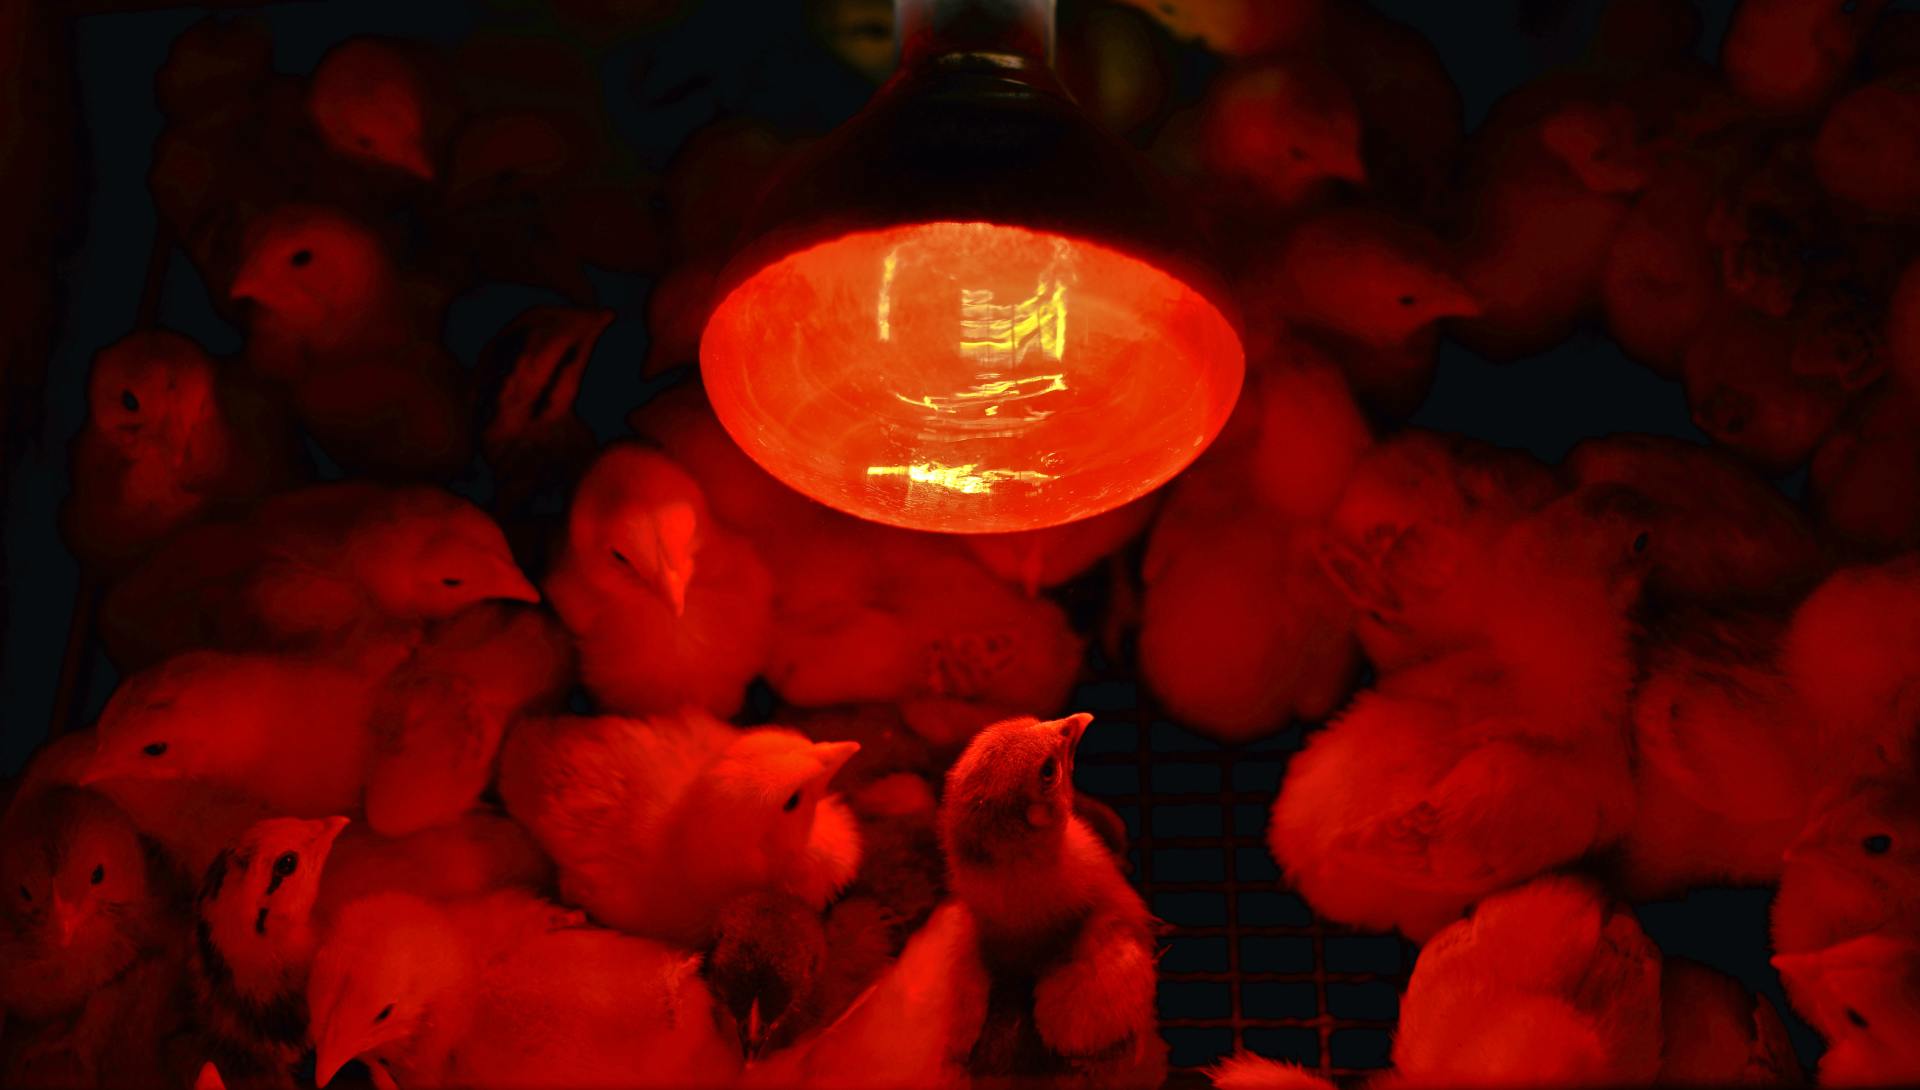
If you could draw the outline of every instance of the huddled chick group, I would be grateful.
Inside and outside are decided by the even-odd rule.
[[[1420,941],[1383,1086],[1803,1082],[1777,1011],[1740,982],[1654,947],[1627,903],[1722,884],[1774,886],[1773,958],[1795,1010],[1826,1038],[1823,1084],[1920,1082],[1920,260],[1920,20],[1884,5],[1742,0],[1715,67],[1692,56],[1701,21],[1687,0],[1612,0],[1584,62],[1513,91],[1475,133],[1432,46],[1358,0],[1098,4],[1063,13],[1061,73],[1091,115],[1144,147],[1177,187],[1243,302],[1249,383],[1220,440],[1163,492],[1078,524],[1024,533],[947,537],[862,523],[785,489],[733,445],[692,378],[633,408],[626,436],[604,443],[573,410],[590,358],[612,324],[587,269],[651,275],[649,374],[690,364],[733,223],[797,139],[736,117],[696,132],[657,183],[629,168],[601,108],[588,47],[661,13],[555,2],[571,33],[533,40],[481,31],[453,52],[379,37],[343,41],[304,77],[275,72],[265,23],[210,19],[179,38],[157,86],[168,119],[150,179],[162,220],[246,341],[228,360],[171,331],[137,330],[95,357],[62,529],[99,595],[99,642],[124,676],[95,724],[51,739],[0,801],[0,1085],[283,1087],[357,1077],[387,1087],[1159,1086],[1169,1059],[1155,1022],[1160,926],[1126,878],[1126,824],[1072,785],[1087,714],[1067,714],[1090,648],[1127,662],[1174,720],[1229,745],[1320,721],[1286,771],[1266,831],[1284,879],[1323,919]],[[1628,433],[1584,440],[1560,462],[1404,424],[1428,392],[1442,333],[1503,360],[1542,352],[1592,321],[1683,393],[1708,444]],[[569,301],[520,314],[464,367],[441,334],[450,300],[495,279],[541,285]],[[860,3],[811,3],[821,43],[877,79]],[[1242,1054],[1211,1071],[1222,1090],[1320,1085],[1315,1073]],[[1170,103],[1175,39],[1198,40],[1220,67],[1200,102]],[[1767,478],[1808,466],[1804,505]]]

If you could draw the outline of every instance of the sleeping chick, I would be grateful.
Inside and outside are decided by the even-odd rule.
[[[536,602],[539,594],[517,566],[499,527],[473,504],[439,488],[353,481],[319,485],[270,497],[238,522],[204,524],[178,536],[112,589],[102,606],[102,636],[117,666],[131,670],[192,647],[220,647],[256,650],[340,645],[359,635],[381,635],[452,615],[477,602],[496,599]]]
[[[428,627],[412,654],[376,690],[370,718],[375,742],[367,775],[365,805],[368,826],[385,835],[399,836],[451,822],[472,808],[494,780],[499,745],[510,722],[524,712],[556,710],[572,678],[572,648],[567,632],[549,613],[519,603],[482,603]]]
[[[1073,811],[1071,783],[1074,752],[1092,716],[1083,713],[1059,720],[1015,719],[991,726],[975,738],[949,773],[940,818],[951,895],[977,922],[980,954],[992,981],[986,1019],[968,1062],[977,1084],[1155,1087],[1165,1078],[1167,1050],[1157,1031],[1154,921],[1105,846]]]
[[[1668,956],[1661,964],[1662,1059],[1656,1085],[1669,1086],[1797,1085],[1805,1081],[1783,1021],[1770,1000],[1756,994],[1732,978],[1691,960]]]
[[[1632,681],[1629,612],[1637,599],[1648,540],[1644,499],[1614,485],[1575,492],[1509,527],[1493,550],[1462,573],[1480,607],[1479,633],[1463,649],[1386,675],[1293,759],[1274,808],[1268,844],[1290,882],[1318,912],[1341,923],[1399,930],[1417,940],[1432,934],[1481,897],[1604,847],[1626,830],[1633,799],[1624,715]]]
[[[1551,877],[1485,899],[1468,918],[1452,923],[1422,949],[1402,1000],[1393,1053],[1396,1081],[1410,1085],[1461,1086],[1631,1085],[1652,1082],[1661,1062],[1660,956],[1626,907],[1613,904],[1598,889],[1579,879]]]
[[[1819,1064],[1817,1081],[1824,1086],[1908,1086],[1920,1079],[1920,945],[1911,936],[1874,932],[1817,950],[1775,956],[1772,960],[1795,999],[1795,1005],[1828,1040]]]
[[[1379,443],[1362,458],[1329,518],[1319,547],[1321,564],[1356,609],[1356,631],[1370,661],[1380,670],[1391,670],[1469,642],[1480,615],[1479,603],[1461,590],[1478,561],[1516,521],[1560,494],[1562,487],[1548,468],[1524,454],[1458,436],[1410,428]]]
[[[665,713],[687,705],[725,716],[738,711],[748,684],[765,667],[773,638],[773,581],[751,544],[713,521],[699,485],[668,457],[636,442],[606,447],[578,485],[569,510],[566,541],[545,581],[546,592],[576,641],[584,686],[606,710],[633,715]]]
[[[176,926],[177,879],[155,846],[146,840],[118,807],[94,791],[56,786],[8,810],[0,843],[0,874],[6,879],[4,908],[0,908],[0,1007],[10,1018],[35,1021],[71,1014],[136,961],[164,943],[168,928]]]
[[[360,811],[371,743],[370,718],[375,680],[350,667],[305,656],[200,651],[181,655],[127,678],[110,698],[97,725],[98,746],[76,778],[81,786],[125,780],[195,780],[257,798],[281,813],[314,818]]]
[[[316,954],[306,993],[317,1051],[315,1084],[325,1087],[348,1061],[361,1058],[395,1085],[506,1090],[729,1085],[739,1072],[740,1058],[698,970],[699,956],[674,947],[598,928],[566,925],[563,911],[522,894],[499,894],[477,900],[439,904],[406,894],[385,894],[356,901],[342,911]]]
[[[1636,802],[1633,821],[1619,848],[1619,877],[1625,894],[1640,899],[1675,895],[1692,885],[1770,883],[1780,878],[1782,852],[1801,831],[1819,783],[1814,770],[1825,739],[1803,712],[1776,659],[1782,625],[1767,615],[1690,610],[1665,615],[1653,623],[1641,650],[1641,676],[1629,711],[1635,752]]]
[[[856,822],[828,783],[859,747],[856,742],[815,743],[786,728],[737,729],[695,709],[674,715],[647,719],[562,717],[521,719],[510,731],[501,755],[499,789],[510,814],[528,828],[558,866],[563,900],[580,906],[604,925],[701,949],[709,941],[718,911],[735,897],[759,889],[782,889],[819,908],[853,878],[862,852]]]

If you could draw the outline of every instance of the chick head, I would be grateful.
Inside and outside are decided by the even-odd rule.
[[[428,619],[447,618],[477,603],[494,599],[538,603],[540,593],[521,571],[499,526],[477,507],[455,497],[423,489],[408,498],[417,502],[389,531],[369,536],[356,562],[356,572],[370,596],[392,616]]]
[[[328,144],[342,155],[386,164],[430,182],[436,174],[426,146],[423,80],[405,56],[391,45],[372,38],[354,38],[329,50],[309,79],[306,102],[308,114]]]
[[[1216,83],[1207,102],[1204,125],[1208,154],[1221,172],[1246,178],[1280,200],[1290,202],[1302,198],[1317,182],[1336,179],[1362,184],[1367,177],[1361,154],[1361,125],[1357,107],[1343,82],[1331,72],[1308,63],[1266,61],[1232,69]]]
[[[210,864],[198,895],[197,912],[206,937],[229,964],[270,971],[286,967],[283,960],[296,957],[304,950],[324,866],[335,841],[349,820],[343,816],[314,820],[275,817],[255,824]]]
[[[1810,1021],[1827,1037],[1829,1048],[1885,1056],[1903,1047],[1908,1064],[1920,1059],[1915,1030],[1920,1027],[1920,945],[1908,938],[1877,932],[1852,938],[1819,950],[1776,955],[1772,960]]]
[[[271,706],[268,693],[275,682],[275,657],[196,651],[174,657],[128,678],[113,692],[95,727],[96,748],[81,768],[77,781],[83,785],[116,780],[158,780],[209,777],[244,765],[255,756],[272,726],[262,721],[261,708]]]
[[[1920,809],[1912,800],[1911,783],[1888,779],[1852,784],[1833,798],[1786,851],[1780,893],[1775,906],[1776,925],[1783,948],[1799,945],[1796,925],[1812,920],[1824,935],[1856,935],[1880,926],[1920,904]]]
[[[569,543],[588,578],[614,594],[629,588],[655,594],[678,615],[684,611],[687,588],[695,576],[695,565],[709,521],[708,507],[699,484],[667,456],[634,443],[609,447],[587,472],[575,495],[569,517]]]
[[[710,764],[690,791],[683,812],[685,819],[728,834],[725,850],[742,852],[742,859],[760,859],[770,877],[783,878],[805,867],[821,804],[829,798],[828,783],[861,747],[857,742],[814,742],[797,732],[780,728],[760,728],[744,731]]]
[[[744,1053],[751,1058],[788,1040],[789,1015],[810,997],[827,959],[827,938],[818,909],[793,895],[778,891],[761,891],[738,898],[721,911],[715,930],[715,942],[702,967],[709,985],[722,1006],[733,1017]]]
[[[160,446],[183,452],[193,426],[215,412],[214,363],[192,340],[166,330],[138,332],[100,351],[94,358],[88,389],[90,423],[111,444],[123,449]]]
[[[408,1040],[430,1019],[449,990],[460,987],[470,967],[468,954],[446,914],[427,900],[409,894],[382,893],[353,902],[341,910],[316,953],[306,988],[312,1036],[317,1052],[315,1085],[326,1086],[342,1066],[357,1058],[374,1058]]]
[[[1626,485],[1607,483],[1582,486],[1515,523],[1498,546],[1498,560],[1489,571],[1524,578],[1604,587],[1611,606],[1623,613],[1637,598],[1652,561],[1653,536],[1661,510],[1647,495]]]
[[[151,905],[156,896],[147,848],[134,824],[118,806],[94,791],[58,786],[10,812],[0,843],[0,871],[7,883],[6,914],[38,948],[92,964],[108,973],[118,967],[97,962],[118,947],[124,959],[131,959],[135,948],[124,932],[130,916]]]
[[[1399,346],[1439,319],[1479,315],[1482,306],[1456,273],[1453,259],[1442,243],[1425,229],[1365,210],[1343,209],[1318,215],[1297,227],[1283,244],[1282,256],[1305,320],[1380,349]]]
[[[979,731],[949,771],[939,817],[943,842],[950,864],[983,865],[1005,856],[1031,853],[1057,836],[1073,814],[1072,774],[1075,749],[1093,716],[1080,713],[1049,722],[1027,717],[998,722]]]
[[[382,297],[392,289],[387,256],[378,237],[367,227],[335,209],[305,205],[285,205],[267,213],[249,228],[242,263],[230,286],[230,298],[249,301],[290,328],[312,334],[326,334],[341,328],[350,328],[381,309]]]

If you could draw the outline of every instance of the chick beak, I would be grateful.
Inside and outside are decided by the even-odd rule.
[[[315,1083],[316,1088],[327,1086],[342,1067],[355,1058],[356,1053],[349,1051],[349,1046],[330,1037],[318,1044],[316,1052]]]
[[[542,600],[539,591],[516,565],[509,561],[502,561],[494,588],[488,597],[493,599],[524,602],[537,604]]]
[[[1819,956],[1817,952],[1777,954],[1770,958],[1770,964],[1777,971],[1783,974],[1790,974],[1800,972],[1810,968],[1817,964]]]
[[[657,587],[666,600],[676,618],[683,617],[685,612],[687,588],[692,578],[690,564],[686,570],[671,566],[663,567]]]
[[[1484,309],[1477,297],[1464,285],[1452,278],[1448,277],[1440,280],[1435,286],[1430,299],[1429,312],[1436,318],[1471,318],[1481,315]]]
[[[1028,598],[1036,598],[1039,591],[1045,555],[1041,537],[1036,534],[1022,556],[1020,572],[1022,589]]]
[[[748,1057],[756,1057],[766,1037],[766,1028],[762,1020],[759,1001],[757,997],[751,1002],[745,1018],[741,1021],[740,1028],[741,1045],[743,1054]]]
[[[1059,721],[1061,734],[1065,742],[1065,752],[1070,755],[1075,751],[1087,727],[1093,720],[1091,713],[1077,713]]]
[[[236,302],[251,300],[256,302],[260,300],[261,282],[252,262],[248,262],[235,276],[229,288],[229,300]]]
[[[815,743],[813,748],[819,759],[821,770],[818,776],[820,782],[829,781],[861,748],[859,742],[844,741],[828,743]]]
[[[57,943],[63,949],[69,947],[81,921],[80,906],[67,903],[56,892],[52,898],[51,912]]]
[[[414,142],[408,142],[400,151],[396,164],[408,173],[428,182],[432,182],[435,177],[435,170],[423,147]]]
[[[335,816],[325,819],[322,830],[316,835],[308,850],[315,859],[324,859],[341,833],[351,821],[345,816]]]

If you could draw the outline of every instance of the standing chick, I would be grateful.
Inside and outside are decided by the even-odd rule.
[[[348,1060],[362,1058],[399,1086],[509,1089],[722,1086],[737,1076],[740,1061],[698,970],[699,956],[663,944],[593,927],[555,926],[567,917],[555,907],[518,893],[440,904],[405,894],[385,894],[356,901],[343,910],[316,954],[307,990],[317,1052],[316,1085],[325,1087]]]
[[[510,732],[501,756],[500,791],[510,814],[528,828],[558,866],[563,900],[582,907],[601,924],[698,948],[710,941],[717,912],[737,896],[761,889],[784,889],[819,909],[853,878],[862,852],[854,819],[827,784],[859,747],[856,743],[815,743],[783,728],[736,729],[694,708],[676,714],[646,719],[560,717],[522,719]]]
[[[1397,1080],[1411,1085],[1460,1086],[1629,1085],[1652,1082],[1661,1062],[1661,956],[1626,908],[1610,903],[1599,890],[1580,880],[1552,876],[1486,899],[1468,917],[1451,924],[1422,949],[1402,1001],[1393,1057]]]
[[[1083,713],[1060,720],[1015,719],[988,727],[976,737],[949,773],[939,818],[952,898],[970,912],[979,930],[980,952],[992,981],[986,1020],[969,1062],[976,1081],[1028,1085],[1031,1079],[1062,1086],[1154,1087],[1166,1077],[1166,1046],[1157,1033],[1154,923],[1138,893],[1128,885],[1107,848],[1073,811],[1072,774],[1074,752],[1091,717]]]
[[[693,705],[720,716],[737,712],[748,684],[765,667],[773,637],[773,581],[751,544],[714,522],[699,485],[668,457],[635,442],[605,449],[576,488],[569,514],[567,540],[546,581],[547,594],[576,640],[583,684],[605,709],[640,716]]]

